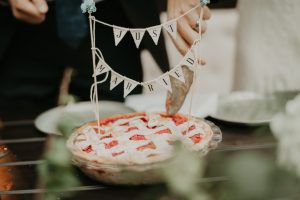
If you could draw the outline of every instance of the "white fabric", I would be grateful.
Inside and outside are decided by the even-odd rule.
[[[278,90],[300,90],[300,28],[299,24],[300,14],[300,1],[298,0],[246,0],[239,0],[239,7],[240,19],[239,23],[237,47],[237,60],[236,64],[235,85],[235,90],[250,90],[258,92],[270,92]]]

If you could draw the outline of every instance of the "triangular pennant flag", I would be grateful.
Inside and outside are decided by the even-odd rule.
[[[158,43],[158,42],[161,32],[162,26],[160,25],[156,26],[154,26],[147,28],[147,30],[149,34],[153,40],[156,46]]]
[[[118,74],[112,71],[111,70],[111,75],[110,86],[110,90],[114,89],[115,87],[121,83],[124,79]]]
[[[110,67],[106,64],[104,60],[100,59],[97,65],[94,73],[93,76],[97,76],[99,75],[107,72],[110,71]]]
[[[170,21],[165,24],[164,25],[165,30],[174,38],[176,38],[177,32],[177,22],[176,20],[172,20]]]
[[[134,40],[136,47],[139,48],[139,46],[142,40],[146,30],[144,29],[130,29],[131,34]]]
[[[152,82],[146,82],[148,83],[144,83],[143,85],[148,92],[153,93],[155,90],[154,84],[156,83]]]
[[[194,66],[196,59],[194,54],[192,50],[190,49],[187,53],[183,59],[181,63],[181,65],[184,65],[190,67],[190,68]]]
[[[170,75],[175,78],[183,82],[184,84],[185,82],[184,74],[182,70],[182,66],[178,66],[176,67],[170,71]]]
[[[172,92],[172,89],[170,79],[168,73],[166,73],[166,74],[157,80],[157,82],[169,91]]]
[[[139,83],[135,81],[130,79],[124,79],[124,93],[123,97],[125,98],[138,84]]]
[[[121,27],[115,26],[113,26],[113,31],[115,43],[115,46],[117,46],[126,34],[129,29]]]

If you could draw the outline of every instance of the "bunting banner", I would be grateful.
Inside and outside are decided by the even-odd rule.
[[[128,32],[130,32],[134,41],[136,47],[139,48],[140,45],[146,32],[149,34],[153,41],[155,45],[157,45],[160,37],[161,35],[161,30],[163,29],[168,32],[170,36],[175,39],[177,35],[177,22],[180,18],[184,17],[191,12],[201,6],[201,4],[199,4],[189,10],[178,17],[174,19],[168,21],[159,25],[143,28],[132,28],[122,27],[110,24],[100,20],[98,20],[94,17],[92,17],[92,20],[105,26],[111,27],[113,30],[115,45],[116,47],[119,44],[126,34]]]
[[[130,94],[136,87],[140,85],[145,88],[148,92],[152,93],[156,90],[156,86],[159,85],[168,91],[172,93],[172,85],[170,77],[177,79],[185,84],[186,81],[182,67],[187,66],[194,71],[194,79],[197,71],[196,67],[199,63],[199,50],[197,47],[201,40],[201,26],[203,18],[203,11],[202,7],[209,3],[211,0],[200,0],[200,4],[192,8],[176,18],[159,25],[143,28],[127,28],[114,25],[98,20],[91,14],[97,11],[94,0],[85,0],[81,5],[82,13],[89,13],[89,24],[91,36],[91,46],[93,58],[93,76],[94,82],[90,89],[90,98],[94,107],[94,111],[98,124],[98,131],[100,132],[101,127],[99,122],[100,118],[99,113],[99,105],[98,90],[97,88],[98,84],[104,83],[108,78],[110,72],[110,90],[112,90],[123,82],[123,96],[124,98]],[[96,22],[109,27],[113,28],[113,33],[115,46],[118,46],[127,33],[130,32],[136,47],[139,48],[145,34],[148,33],[156,46],[158,43],[163,29],[174,39],[177,37],[177,21],[194,10],[201,6],[200,18],[198,23],[199,27],[198,32],[199,36],[193,43],[190,49],[178,65],[174,68],[155,79],[145,82],[140,82],[133,80],[114,71],[104,60],[102,52],[95,45],[95,30]],[[102,80],[98,80],[97,76],[106,74]],[[191,106],[192,104],[192,97],[191,99]]]
[[[163,87],[165,89],[170,92],[172,92],[172,87],[170,77],[173,77],[184,83],[185,83],[184,73],[182,67],[187,66],[192,69],[195,65],[196,61],[196,57],[194,53],[194,48],[197,48],[196,42],[182,59],[176,67],[154,79],[146,82],[139,82],[122,75],[116,72],[100,57],[97,65],[93,76],[97,76],[106,73],[110,73],[110,90],[112,90],[123,82],[124,97],[128,96],[135,88],[139,85],[145,88],[145,90],[151,93],[155,92],[157,90],[157,86]]]

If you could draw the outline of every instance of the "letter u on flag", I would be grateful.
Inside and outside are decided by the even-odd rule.
[[[115,43],[115,46],[117,46],[126,34],[129,29],[121,27],[115,26],[113,26],[113,31]]]
[[[99,75],[107,72],[110,71],[110,67],[106,64],[104,60],[100,59],[97,65],[94,73],[93,76],[97,76]]]
[[[146,30],[144,29],[130,29],[131,34],[134,40],[136,46],[138,49],[142,40]]]
[[[158,42],[161,32],[162,26],[160,25],[156,25],[158,26],[154,26],[147,28],[147,31],[151,37],[155,44],[156,46],[158,43]]]
[[[139,83],[133,80],[129,79],[124,79],[124,93],[123,97],[125,98]]]

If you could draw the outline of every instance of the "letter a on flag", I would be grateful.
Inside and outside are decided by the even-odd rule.
[[[176,38],[177,32],[177,22],[176,20],[172,20],[170,21],[164,25],[165,30],[174,38]]]

